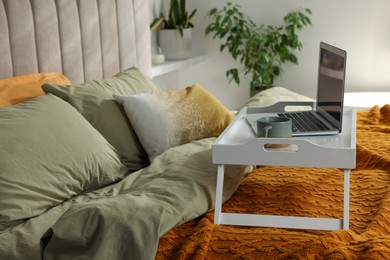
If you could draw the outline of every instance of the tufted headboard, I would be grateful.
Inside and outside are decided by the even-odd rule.
[[[65,75],[74,83],[79,83],[111,76],[120,71],[132,66],[136,66],[149,76],[151,69],[150,46],[150,36],[148,12],[148,1],[142,0],[2,0],[0,7],[0,78],[4,78],[39,72],[61,72]]]

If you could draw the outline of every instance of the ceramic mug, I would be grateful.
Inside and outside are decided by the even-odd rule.
[[[292,136],[292,123],[291,119],[282,117],[274,116],[268,116],[266,117],[262,117],[257,120],[257,137],[276,138],[288,138]],[[275,148],[281,148],[289,146],[288,144],[269,144],[265,146],[266,148],[270,147]]]

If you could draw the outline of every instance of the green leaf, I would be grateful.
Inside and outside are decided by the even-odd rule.
[[[162,17],[160,18],[156,18],[152,23],[150,26],[150,30],[153,31],[157,29],[164,21],[165,23],[165,19]]]
[[[186,0],[170,0],[169,5],[169,9],[167,17],[162,16],[156,20],[150,25],[151,30],[155,30],[160,27],[164,29],[178,29],[180,34],[183,38],[183,29],[188,28],[193,28],[194,24],[190,21],[196,13],[196,9],[189,14],[186,7]],[[218,12],[218,9],[214,8],[214,9],[210,10],[209,15],[213,15],[213,14]],[[211,29],[208,30],[211,31]]]
[[[231,69],[226,72],[226,76],[230,81],[234,81],[239,84],[241,75],[251,74],[251,88],[262,85],[269,87],[273,85],[274,79],[280,76],[282,72],[282,65],[286,62],[297,64],[298,60],[293,51],[302,49],[302,45],[296,32],[306,26],[312,24],[308,15],[312,14],[310,9],[302,9],[295,12],[289,12],[283,18],[283,24],[278,26],[263,24],[257,24],[248,16],[241,11],[241,6],[228,2],[225,6],[220,9],[213,8],[208,13],[212,20],[205,30],[206,35],[212,34],[213,38],[217,38],[221,40],[220,51],[227,50],[233,58],[241,63],[242,67],[240,70],[236,69]]]

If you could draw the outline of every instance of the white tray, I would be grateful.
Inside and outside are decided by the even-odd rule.
[[[313,102],[283,102],[269,107],[247,107],[241,110],[234,120],[213,144],[212,149],[212,160],[214,164],[264,165],[275,166],[299,166],[352,169],[356,166],[356,109],[345,107],[343,115],[343,124],[342,131],[339,135],[325,136],[299,137],[285,138],[258,138],[245,117],[257,118],[261,116],[261,113],[278,112],[282,112],[286,107],[299,105],[302,106],[313,106]],[[267,143],[278,144],[290,144],[289,148],[264,148]]]
[[[261,116],[261,113],[280,112],[291,106],[314,106],[313,102],[283,102],[270,107],[262,108],[244,108],[215,142],[212,147],[212,162],[218,165],[214,223],[218,224],[272,227],[325,230],[349,229],[349,201],[350,169],[355,168],[356,162],[356,109],[344,107],[342,132],[338,135],[326,136],[282,138],[258,138],[246,118],[251,116],[251,120]],[[267,215],[238,213],[222,213],[222,201],[225,164],[285,166],[299,166],[333,168],[344,168],[344,176],[343,218],[316,218],[310,217]],[[289,144],[289,148],[264,148],[267,143]]]

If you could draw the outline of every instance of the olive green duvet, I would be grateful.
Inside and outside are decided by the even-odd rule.
[[[0,230],[0,259],[40,259],[42,254],[45,259],[153,259],[157,249],[159,238],[172,228],[191,219],[198,217],[213,208],[214,202],[216,179],[216,166],[211,163],[211,145],[215,138],[207,138],[169,149],[154,159],[150,166],[130,174],[119,181],[96,190],[90,190],[66,200],[33,217],[21,220],[13,226]],[[225,181],[224,200],[228,199],[237,188],[244,173],[244,167],[232,166],[226,168]]]

